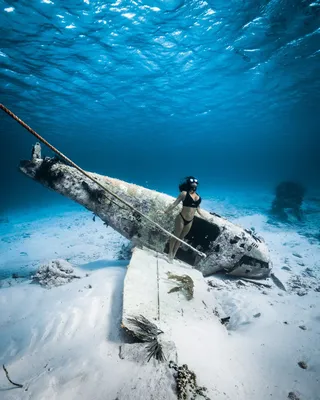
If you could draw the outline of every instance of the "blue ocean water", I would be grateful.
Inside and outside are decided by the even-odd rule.
[[[179,178],[190,174],[199,176],[202,192],[214,193],[219,184],[231,191],[236,187],[260,187],[271,188],[283,179],[296,179],[312,189],[318,184],[320,175],[319,151],[320,41],[319,36],[320,0],[234,0],[230,1],[210,0],[81,1],[41,0],[0,0],[0,76],[1,102],[83,168],[176,194]],[[34,138],[1,111],[0,118],[0,179],[4,195],[0,196],[0,210],[46,205],[63,199],[28,180],[17,171],[18,162],[29,157]]]
[[[247,399],[292,398],[293,391],[300,394],[294,398],[314,400],[319,392],[319,358],[320,226],[320,0],[0,0],[0,101],[41,135],[83,168],[177,196],[179,180],[188,175],[197,175],[203,208],[215,212],[245,229],[250,229],[266,241],[274,274],[286,292],[270,279],[270,288],[237,284],[217,278],[223,285],[212,291],[214,301],[202,315],[204,301],[181,308],[183,342],[177,344],[179,355],[199,376],[199,384],[209,386],[210,397]],[[31,158],[31,149],[36,139],[0,109],[0,351],[0,363],[7,366],[14,381],[23,383],[25,389],[14,392],[2,373],[0,399],[22,398],[27,390],[29,399],[58,398],[100,398],[126,398],[117,392],[129,388],[137,397],[140,392],[138,378],[145,385],[151,375],[139,375],[140,366],[120,366],[121,348],[110,332],[120,327],[124,276],[128,261],[121,252],[128,241],[85,209],[23,176],[18,170],[19,161]],[[301,222],[291,213],[287,222],[272,218],[269,213],[276,185],[285,180],[299,181],[307,190]],[[46,291],[31,283],[31,277],[40,267],[55,259],[62,259],[83,272],[83,279],[68,283],[64,291]],[[231,320],[232,328],[225,343],[222,334],[203,324],[205,319],[218,318],[216,304]],[[98,270],[110,268],[115,275],[97,275]],[[164,325],[170,338],[175,327],[168,329],[171,316]],[[161,389],[161,376],[159,382],[142,387]],[[182,354],[196,345],[196,356]],[[299,359],[309,366],[307,371],[299,370]],[[192,319],[198,303],[200,319]],[[178,308],[172,318],[179,320],[181,301]],[[43,146],[43,156],[53,154]],[[213,348],[218,337],[220,352]],[[211,367],[220,378],[212,379]]]

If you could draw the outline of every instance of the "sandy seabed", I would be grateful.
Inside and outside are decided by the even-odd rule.
[[[0,372],[0,399],[65,400],[79,399],[90,400],[158,399],[155,382],[161,380],[154,359],[149,363],[139,363],[119,358],[119,347],[123,339],[120,331],[123,283],[129,261],[118,259],[118,251],[127,241],[98,219],[94,222],[89,212],[71,206],[68,210],[56,208],[33,212],[8,215],[8,221],[0,224],[0,309],[0,363],[6,365],[12,381],[23,384],[23,388],[15,388],[6,378],[4,371]],[[227,208],[231,214],[230,220],[246,228],[253,227],[269,246],[274,272],[287,290],[282,290],[269,278],[267,282],[271,287],[257,285],[218,275],[206,278],[207,290],[212,298],[212,304],[203,304],[204,308],[213,306],[206,318],[194,318],[177,312],[172,338],[176,345],[180,365],[185,363],[196,373],[199,385],[207,387],[209,399],[251,400],[282,399],[320,400],[320,252],[319,241],[314,238],[315,214],[309,214],[304,224],[270,224],[266,215],[259,208],[249,211],[239,206],[232,209],[226,206],[226,198],[219,202],[206,201],[204,207],[224,214]],[[82,277],[62,286],[47,289],[31,282],[29,277],[41,264],[56,258],[65,259],[75,267],[75,272]],[[167,399],[176,399],[174,379],[168,387]],[[227,326],[220,323],[220,317],[231,317]],[[181,293],[174,293],[181,301],[185,301]],[[316,205],[308,205],[316,214]]]

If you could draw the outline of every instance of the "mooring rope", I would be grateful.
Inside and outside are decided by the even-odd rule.
[[[138,214],[147,220],[154,225],[159,229],[168,235],[172,237],[192,250],[198,254],[202,257],[206,257],[206,255],[193,247],[181,239],[169,232],[160,225],[138,210],[136,208],[103,185],[84,170],[67,157],[53,146],[36,132],[18,117],[11,111],[2,104],[0,104],[0,108],[21,125],[34,136],[40,141],[48,147],[62,159],[80,172],[104,190]]]

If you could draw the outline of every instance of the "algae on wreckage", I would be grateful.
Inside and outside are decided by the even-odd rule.
[[[187,275],[181,275],[183,276],[172,274],[171,272],[167,272],[168,278],[169,279],[174,280],[178,282],[178,286],[173,287],[168,293],[174,293],[172,292],[182,291],[185,295],[187,299],[187,300],[191,300],[193,298],[194,292],[194,285],[193,281],[191,277]]]
[[[186,400],[189,393],[191,400],[195,400],[199,396],[203,397],[206,400],[210,400],[210,398],[206,395],[207,389],[206,387],[202,387],[198,386],[196,374],[193,371],[189,370],[188,365],[184,364],[182,366],[178,366],[175,362],[171,361],[169,363],[169,367],[175,371],[174,376],[176,382],[176,386],[177,396],[178,400]]]
[[[142,315],[128,318],[128,322],[130,323],[132,327],[130,330],[135,337],[142,342],[148,342],[147,351],[147,361],[149,362],[152,357],[161,362],[166,360],[163,350],[162,344],[158,341],[158,336],[164,332],[157,327],[157,326]]]

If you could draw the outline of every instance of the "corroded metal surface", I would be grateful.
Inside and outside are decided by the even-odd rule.
[[[63,163],[57,159],[48,157],[44,159],[34,158],[30,161],[22,161],[19,168],[23,173],[47,187],[61,194],[82,205],[100,217],[105,223],[136,244],[161,252],[166,252],[168,236],[117,199],[102,189],[79,171],[74,168]],[[254,278],[262,278],[270,275],[271,265],[267,248],[262,239],[221,217],[203,210],[205,220],[196,216],[191,230],[185,240],[195,248],[205,253],[207,257],[203,259],[182,244],[177,254],[177,258],[189,263],[206,275],[223,270],[233,275],[244,276]],[[112,192],[170,232],[173,230],[176,211],[168,215],[162,213],[174,199],[173,197],[127,182],[93,173],[88,173],[93,177],[112,191]]]

